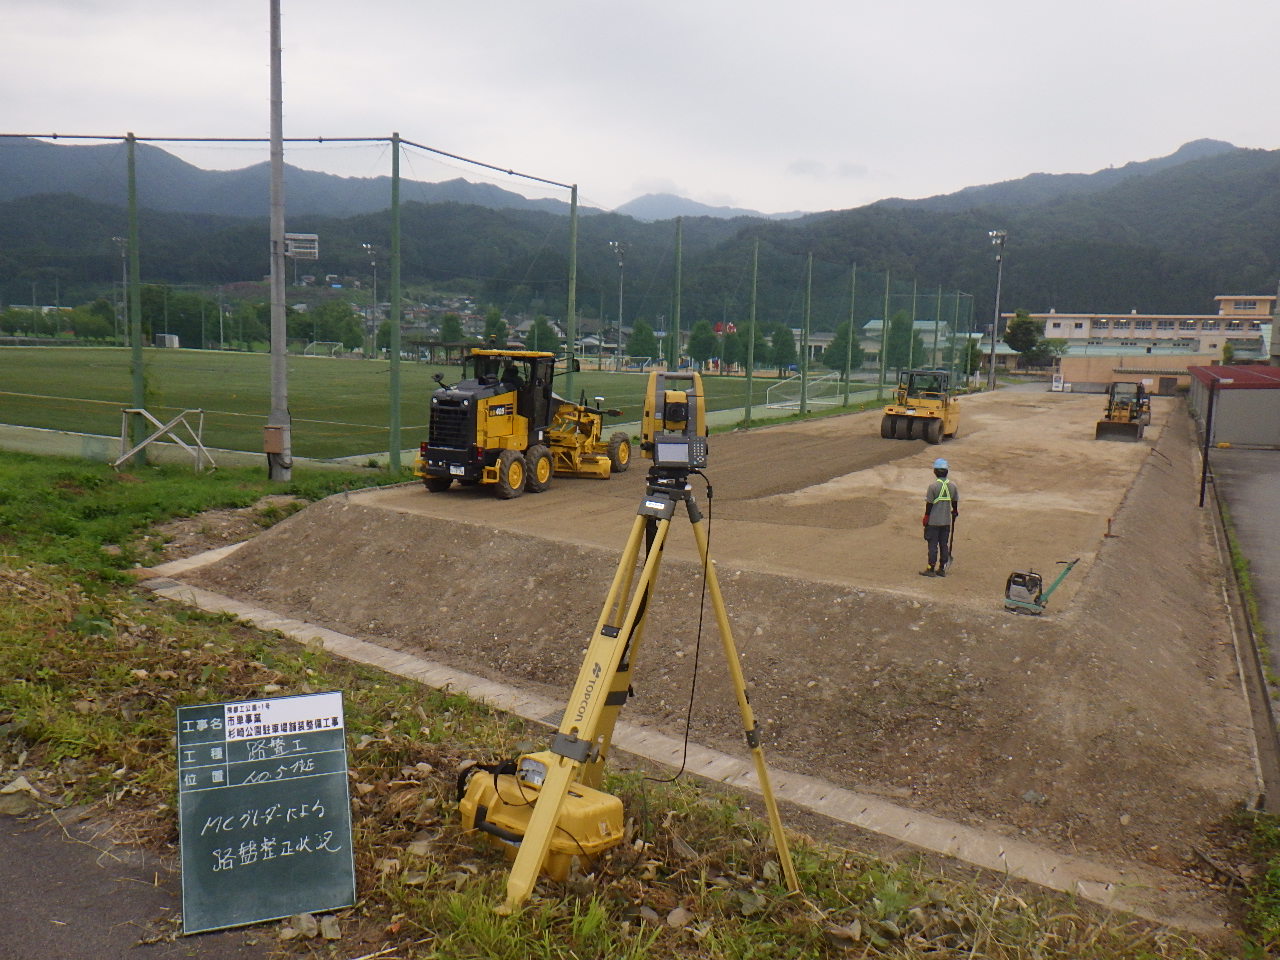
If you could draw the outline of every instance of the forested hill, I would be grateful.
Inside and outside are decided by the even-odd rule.
[[[102,203],[123,205],[127,189],[127,160],[125,143],[68,144],[16,138],[0,140],[0,202],[44,193],[67,193]],[[135,152],[139,202],[151,210],[247,217],[258,217],[269,201],[270,170],[267,161],[230,171],[201,169],[149,143],[138,143]],[[386,209],[390,203],[391,177],[344,177],[285,165],[285,189],[290,212],[304,215],[349,216]],[[517,208],[568,214],[567,199],[532,199],[487,183],[472,183],[460,178],[433,184],[404,178],[401,185],[402,199],[431,203],[468,203],[495,209]]]
[[[1039,175],[920,201],[890,201],[790,220],[684,218],[682,322],[741,318],[747,309],[753,241],[760,239],[759,305],[762,317],[798,324],[806,254],[814,253],[813,314],[815,329],[830,329],[848,314],[850,264],[867,277],[889,268],[895,280],[917,280],[922,292],[960,290],[973,294],[979,316],[987,315],[994,300],[995,262],[987,231],[1006,229],[1003,308],[1009,310],[1209,312],[1216,294],[1266,293],[1275,290],[1280,247],[1280,154],[1200,140],[1167,157],[1085,175]],[[406,203],[403,212],[404,282],[466,280],[486,299],[506,309],[563,313],[568,267],[568,221],[562,213],[452,203]],[[109,286],[121,270],[112,238],[126,230],[123,206],[73,195],[66,184],[61,192],[0,202],[0,300],[27,303],[33,281],[46,294],[57,282],[69,298],[94,285]],[[609,240],[626,242],[624,318],[657,320],[672,314],[676,226],[670,220],[647,223],[620,214],[597,213],[580,221],[578,308],[586,315],[616,316],[619,273]],[[265,201],[262,216],[238,217],[145,210],[141,221],[143,279],[150,282],[223,283],[259,278],[267,272]],[[361,243],[380,246],[384,272],[390,220],[386,209],[340,216],[309,214],[295,207],[290,194],[289,230],[320,233],[322,260],[308,270],[364,278],[370,270]],[[879,316],[880,306],[871,290],[859,294],[858,318]]]

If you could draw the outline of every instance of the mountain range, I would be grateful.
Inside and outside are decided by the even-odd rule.
[[[683,216],[682,309],[686,328],[699,317],[717,321],[743,312],[748,301],[752,252],[759,241],[759,307],[763,314],[794,325],[800,317],[806,257],[815,257],[811,301],[815,328],[829,329],[849,314],[851,266],[857,263],[861,285],[854,313],[859,320],[883,314],[883,298],[864,285],[890,271],[894,311],[911,291],[960,290],[973,295],[975,317],[990,314],[996,267],[987,231],[1005,229],[1003,309],[1207,313],[1215,295],[1274,291],[1280,247],[1280,151],[1243,149],[1220,141],[1198,139],[1165,156],[1085,174],[1038,174],[921,200],[888,199],[856,209],[768,218],[747,210],[711,208],[667,195],[644,196],[613,212],[588,210],[579,223],[578,306],[584,315],[616,316],[619,277],[609,240],[628,244],[623,316],[659,319],[673,309],[675,216]],[[110,236],[124,233],[124,145],[86,147],[26,140],[0,140],[0,300],[27,302],[33,281],[72,291],[110,284],[120,267]],[[567,205],[557,200],[531,200],[487,184],[457,181],[403,184],[403,271],[405,283],[464,284],[505,310],[563,311],[567,273]],[[259,278],[265,272],[266,164],[235,171],[204,171],[146,143],[137,151],[144,280],[206,284]],[[347,178],[290,168],[286,177],[290,230],[320,233],[323,259],[315,272],[361,276],[370,271],[361,243],[386,247],[388,178]]]

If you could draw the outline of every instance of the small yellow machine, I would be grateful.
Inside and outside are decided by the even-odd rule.
[[[704,396],[699,374],[651,373],[642,420],[642,454],[652,461],[641,503],[577,679],[549,748],[496,766],[472,766],[459,780],[459,806],[463,829],[480,831],[514,858],[501,913],[510,913],[530,896],[539,874],[563,880],[575,859],[590,861],[623,839],[622,803],[600,790],[604,766],[619,711],[633,693],[632,672],[643,639],[645,616],[655,589],[665,542],[678,505],[683,504],[693,529],[723,649],[783,873],[792,892],[800,891],[764,760],[759,727],[752,712],[715,569],[709,557],[709,540],[689,479],[708,463]]]
[[[624,432],[615,432],[607,443],[601,440],[604,415],[619,416],[621,412],[563,400],[552,391],[556,357],[550,352],[474,348],[464,362],[462,380],[448,387],[439,373],[435,378],[438,385],[431,398],[428,439],[422,443],[412,471],[431,492],[444,492],[456,480],[462,485],[491,484],[502,500],[547,490],[554,475],[604,478],[627,469],[631,458],[630,437]]]
[[[1109,384],[1107,404],[1102,419],[1096,423],[1095,439],[1135,442],[1142,439],[1146,425],[1151,422],[1150,399],[1142,382],[1120,382]]]
[[[959,400],[951,395],[948,372],[941,370],[908,370],[901,373],[894,400],[884,408],[880,431],[882,438],[903,440],[922,439],[932,444],[954,438],[959,431],[960,411]]]

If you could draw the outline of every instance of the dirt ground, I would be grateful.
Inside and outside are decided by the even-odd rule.
[[[965,399],[960,435],[941,446],[879,439],[877,412],[712,437],[710,505],[696,477],[729,614],[770,762],[970,824],[1117,864],[1133,859],[1180,871],[1211,845],[1214,829],[1257,793],[1249,718],[1240,687],[1208,516],[1196,507],[1197,459],[1189,421],[1181,402],[1156,397],[1153,422],[1143,443],[1095,442],[1092,431],[1103,402],[1097,396],[1004,391]],[[643,460],[608,481],[557,478],[548,492],[500,502],[482,487],[432,494],[415,485],[334,497],[288,518],[218,564],[183,577],[201,586],[559,698],[568,696],[644,490]],[[742,753],[740,724],[708,606],[698,654],[700,578],[691,531],[679,515],[671,533],[625,717],[682,735],[694,661],[700,662],[691,737],[731,753]],[[925,555],[920,522],[930,463],[945,455],[961,496],[954,565],[947,579],[920,577]],[[1031,568],[1052,576],[1056,561],[1081,559],[1041,618],[1006,613],[1001,605],[1007,573]]]

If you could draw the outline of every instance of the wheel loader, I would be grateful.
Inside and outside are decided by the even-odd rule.
[[[565,400],[552,392],[556,355],[550,352],[474,348],[465,360],[460,381],[448,387],[440,373],[435,378],[438,385],[431,397],[427,440],[422,443],[412,471],[431,492],[444,492],[456,481],[461,485],[492,485],[500,500],[547,490],[554,475],[604,478],[627,469],[631,458],[630,436],[621,430],[602,440],[603,416],[620,416],[622,412]]]
[[[1151,422],[1150,398],[1141,382],[1112,382],[1108,389],[1108,398],[1103,418],[1096,423],[1095,439],[1135,442],[1142,439],[1145,428]]]
[[[953,438],[958,434],[960,417],[959,400],[950,394],[949,375],[945,370],[905,370],[900,374],[894,401],[884,407],[881,425],[881,437],[888,439],[923,439],[932,444]]]

